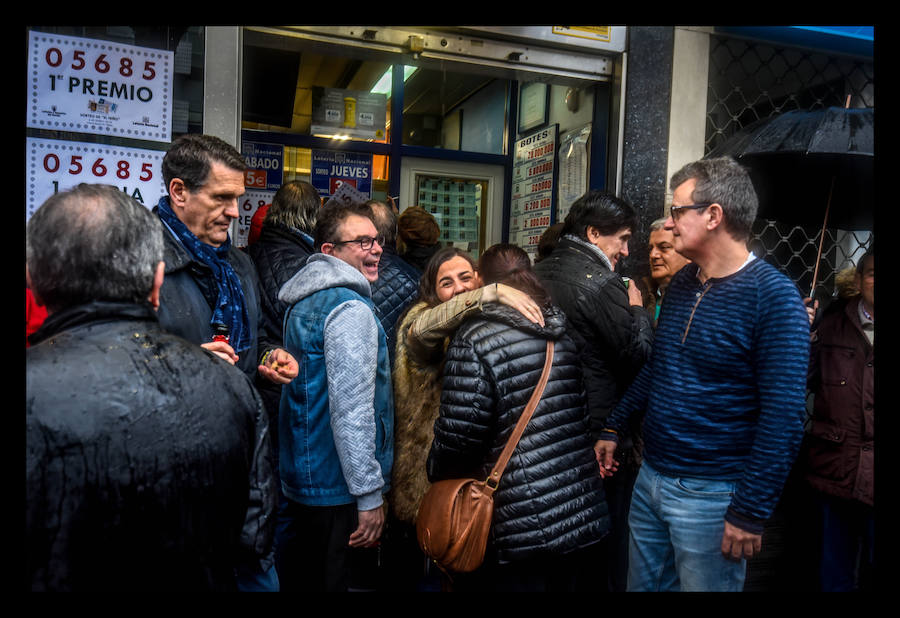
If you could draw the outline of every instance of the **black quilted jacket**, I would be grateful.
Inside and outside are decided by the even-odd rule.
[[[278,293],[283,285],[301,268],[305,265],[306,259],[314,252],[312,242],[296,231],[281,225],[264,224],[258,240],[246,249],[256,265],[262,291],[261,306],[275,332],[269,333],[270,338],[281,345],[283,337],[283,319],[288,306],[278,299]]]
[[[487,478],[534,389],[543,368],[547,338],[555,340],[554,363],[544,395],[510,460],[496,492],[492,539],[500,563],[567,553],[599,541],[609,529],[609,517],[602,484],[588,432],[581,370],[574,343],[565,333],[565,317],[555,306],[545,310],[546,327],[532,324],[511,308],[489,302],[482,313],[466,321],[458,330],[447,352],[439,419],[435,422],[433,443],[427,463],[430,481],[461,477]]]
[[[420,271],[402,259],[392,247],[384,247],[379,264],[379,277],[371,286],[373,303],[375,307],[375,312],[385,332],[392,367],[396,342],[395,333],[397,321],[408,306],[415,300],[421,275]]]

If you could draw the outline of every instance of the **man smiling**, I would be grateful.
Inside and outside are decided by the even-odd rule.
[[[355,548],[372,547],[379,540],[384,524],[383,495],[389,488],[393,454],[393,398],[386,335],[374,312],[370,284],[377,280],[383,240],[379,237],[367,206],[334,205],[323,208],[315,228],[315,252],[300,271],[283,286],[278,299],[290,305],[284,327],[286,348],[299,359],[303,374],[283,389],[279,418],[279,454],[282,489],[287,501],[277,533],[276,548],[282,591],[346,591],[350,584],[350,561]]]

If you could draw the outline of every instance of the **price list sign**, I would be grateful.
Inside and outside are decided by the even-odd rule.
[[[30,31],[29,36],[28,69],[28,94],[26,126],[32,128],[78,132],[168,143],[171,139],[173,52],[111,42]]]
[[[516,142],[513,175],[513,191],[509,227],[510,242],[517,245],[534,257],[537,253],[537,247],[542,234],[550,224],[555,166],[556,144],[558,125],[554,125],[524,138]]]
[[[113,185],[149,208],[155,206],[166,191],[161,172],[161,162],[166,152],[98,144],[28,138],[26,142],[26,222],[37,209],[53,194],[73,187],[81,183]]]

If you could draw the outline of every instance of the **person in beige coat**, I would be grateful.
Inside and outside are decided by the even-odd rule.
[[[437,252],[427,264],[420,282],[417,299],[400,319],[396,335],[395,365],[393,373],[395,412],[395,439],[392,489],[389,496],[390,514],[385,562],[391,562],[398,575],[393,581],[396,588],[406,590],[422,589],[429,570],[427,560],[418,547],[415,535],[415,520],[420,502],[429,486],[425,465],[432,442],[434,422],[439,413],[442,371],[445,351],[450,338],[466,317],[480,313],[483,303],[496,302],[515,308],[532,321],[544,325],[540,308],[528,295],[504,284],[483,285],[474,262],[466,252],[448,246]]]

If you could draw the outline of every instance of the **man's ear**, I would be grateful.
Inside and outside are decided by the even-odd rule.
[[[170,182],[168,188],[171,207],[177,207],[181,208],[187,200],[188,189],[183,181],[179,178],[173,178]]]
[[[153,283],[148,299],[154,309],[158,311],[160,304],[159,297],[160,299],[160,291],[164,278],[165,263],[161,261],[156,266]]]
[[[707,224],[707,229],[711,231],[724,223],[724,213],[722,207],[717,203],[712,203],[706,210],[706,214],[708,215]]]

